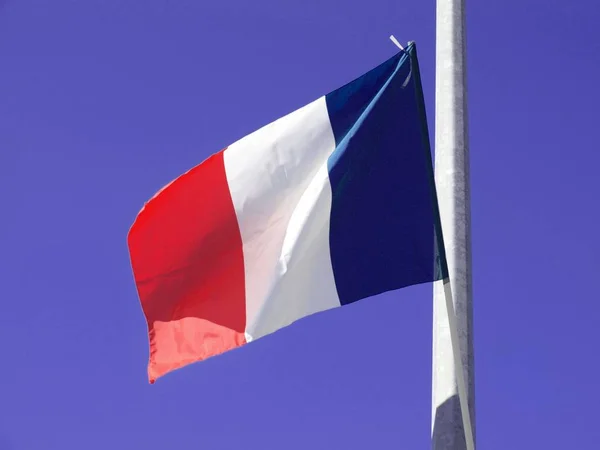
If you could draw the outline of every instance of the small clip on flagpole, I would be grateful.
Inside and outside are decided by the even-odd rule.
[[[390,39],[400,50],[404,52],[405,50],[404,48],[395,37],[394,35],[390,35]],[[409,61],[411,65],[411,69],[409,73],[402,86],[402,88],[405,88],[408,84],[411,78],[412,74],[412,59],[409,60]]]
[[[404,48],[399,42],[393,35],[390,35],[390,39],[400,50],[404,51]]]

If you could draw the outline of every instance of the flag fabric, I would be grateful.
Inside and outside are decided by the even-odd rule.
[[[438,219],[431,159],[415,46],[411,43],[407,48],[359,78],[247,136],[214,155],[167,185],[145,204],[131,228],[128,241],[133,272],[149,331],[150,355],[148,374],[151,382],[170,371],[230,350],[269,334],[311,314],[354,302],[386,291],[443,278],[435,236]]]

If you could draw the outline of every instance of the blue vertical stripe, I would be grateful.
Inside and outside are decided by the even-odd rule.
[[[368,73],[326,96],[328,111],[337,146],[327,163],[332,191],[330,231],[330,249],[335,282],[342,305],[383,292],[440,278],[440,272],[436,268],[436,250],[434,232],[435,215],[430,151],[422,133],[426,131],[422,110],[421,86],[411,67],[411,53],[415,49],[412,45]]]

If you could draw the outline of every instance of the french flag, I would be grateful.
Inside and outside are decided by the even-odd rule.
[[[341,306],[387,291],[443,278],[435,234],[439,223],[428,136],[415,46],[411,45],[363,76],[247,136],[175,179],[148,201],[138,215],[127,237],[134,276],[149,332],[150,356],[148,371],[150,382],[173,370],[249,343],[311,314]]]

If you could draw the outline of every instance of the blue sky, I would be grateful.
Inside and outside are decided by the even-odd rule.
[[[161,0],[2,0],[0,4],[0,238],[0,450],[150,449],[300,449],[429,448],[431,363],[431,286],[412,287],[308,318],[251,345],[168,375],[151,387],[146,380],[147,336],[129,265],[125,234],[142,204],[168,181],[240,137],[336,88],[391,56],[396,50],[387,37],[417,41],[431,132],[433,128],[435,2],[373,0],[366,2],[321,0],[204,2]],[[597,421],[600,396],[598,349],[599,282],[598,129],[600,46],[595,30],[600,7],[595,1],[495,0],[469,3],[467,10],[472,192],[477,431],[480,449],[596,448],[600,437]]]

